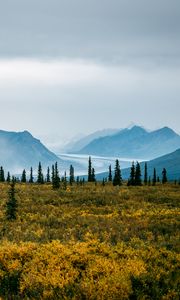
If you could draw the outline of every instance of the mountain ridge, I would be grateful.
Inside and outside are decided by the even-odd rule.
[[[123,158],[127,157],[131,158],[136,157],[140,159],[145,159],[149,160],[166,154],[174,151],[180,147],[180,136],[169,127],[165,127],[149,132],[143,128],[136,125],[130,129],[126,128],[121,130],[113,135],[98,138],[94,140],[76,153],[80,154],[84,154],[104,156],[115,156]]]

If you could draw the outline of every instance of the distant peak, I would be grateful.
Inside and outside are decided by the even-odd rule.
[[[136,125],[133,126],[133,127],[128,130],[130,130],[134,132],[146,132],[146,131],[143,127]]]
[[[178,134],[172,129],[166,126],[162,128],[161,127],[158,131],[157,129],[157,132],[168,135],[169,136],[177,136]]]

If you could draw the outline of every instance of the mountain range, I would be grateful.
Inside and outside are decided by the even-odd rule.
[[[32,136],[28,131],[18,132],[11,132],[0,130],[0,164],[7,170],[14,172],[21,172],[25,167],[28,171],[32,165],[33,168],[37,168],[39,162],[41,162],[44,167],[50,166],[57,161],[63,165],[65,161],[61,161],[55,154],[50,151],[37,139]]]
[[[75,153],[82,150],[80,149],[82,149],[94,140],[99,138],[104,137],[110,136],[119,132],[119,129],[113,129],[107,128],[109,129],[105,129],[94,132],[79,139],[71,142],[67,144],[63,147],[63,151],[67,152],[68,153]]]
[[[154,131],[149,132],[143,128],[139,126],[133,126],[131,129],[127,128],[119,131],[107,136],[101,137],[96,138],[89,143],[84,146],[81,150],[77,151],[78,154],[85,154],[101,156],[111,156],[123,158],[127,158],[145,160],[150,160],[174,151],[180,147],[180,136],[171,129],[167,127],[162,128]]]

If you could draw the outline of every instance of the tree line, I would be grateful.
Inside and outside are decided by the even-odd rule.
[[[82,185],[87,181],[96,183],[97,181],[96,179],[95,168],[93,167],[91,157],[89,157],[88,162],[88,174],[85,178],[81,176],[75,176],[75,172],[72,163],[70,166],[68,176],[65,170],[63,177],[59,175],[58,163],[53,164],[50,171],[50,167],[46,168],[48,169],[45,176],[42,169],[41,161],[38,165],[37,175],[34,176],[32,167],[30,168],[29,177],[25,169],[24,169],[20,178],[14,177],[11,178],[10,172],[7,172],[7,176],[5,178],[5,173],[2,165],[0,168],[0,182],[9,182],[9,184],[12,180],[15,182],[44,184],[45,183],[51,183],[54,190],[60,188],[61,183],[65,190],[68,182],[71,185],[75,183]],[[148,176],[148,166],[146,161],[144,168],[144,174],[142,175],[141,165],[137,160],[136,165],[133,161],[130,170],[129,178],[127,181],[127,186],[141,186],[142,184],[147,185],[156,185],[156,183],[160,183],[164,184],[168,181],[166,168],[162,168],[162,174],[161,178],[157,175],[156,168],[154,168],[152,176]],[[115,164],[114,171],[112,171],[112,166],[109,164],[108,175],[101,180],[97,180],[102,182],[102,185],[104,185],[108,182],[112,183],[115,186],[122,185],[123,181],[121,173],[120,163],[118,159],[116,159]],[[180,179],[178,183],[180,184]]]

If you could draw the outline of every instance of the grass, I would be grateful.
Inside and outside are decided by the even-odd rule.
[[[0,296],[4,299],[47,299],[178,299],[179,293],[178,286],[179,246],[179,214],[180,186],[172,184],[152,186],[132,187],[114,187],[108,183],[104,188],[101,184],[86,184],[82,186],[68,186],[66,190],[52,190],[51,184],[38,185],[34,184],[16,184],[16,198],[18,202],[18,213],[16,221],[7,221],[5,215],[5,206],[9,188],[8,184],[0,184]]]

